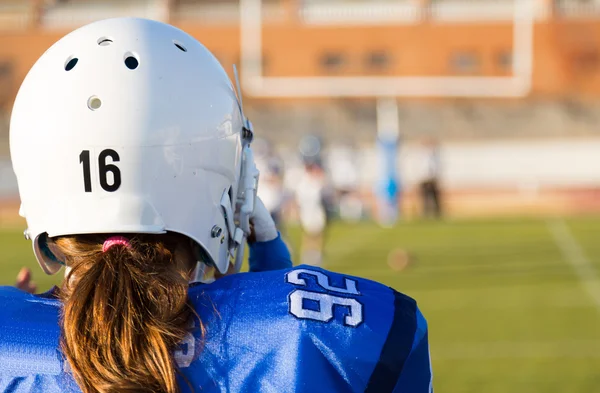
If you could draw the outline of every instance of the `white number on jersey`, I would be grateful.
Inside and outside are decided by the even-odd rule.
[[[328,276],[321,272],[307,269],[297,269],[287,273],[286,280],[289,283],[300,286],[307,286],[306,280],[298,276],[302,274],[310,275],[316,277],[318,285],[322,288],[328,291],[344,294],[360,295],[357,289],[357,285],[356,281],[348,278],[344,278],[345,286],[344,288],[334,287],[330,285],[330,280]]]
[[[355,328],[363,322],[363,305],[356,298],[339,296],[329,293],[317,292],[299,289],[296,289],[289,294],[289,309],[291,314],[300,319],[308,319],[323,322],[328,322],[332,320],[334,316],[335,306],[347,308],[348,312],[344,319],[344,324]],[[339,294],[360,296],[356,281],[348,278],[344,278],[345,288],[331,286],[329,277],[324,273],[307,269],[297,269],[286,274],[286,281],[290,284],[307,287],[306,279],[298,277],[301,274],[311,275],[317,279],[317,284],[326,291]],[[309,302],[313,304],[313,307],[308,307]]]
[[[301,290],[295,290],[289,295],[290,305],[290,312],[299,319],[310,319],[323,322],[328,322],[332,320],[335,306],[344,306],[349,308],[349,315],[344,316],[344,324],[348,326],[355,327],[359,325],[363,320],[362,305],[356,299],[339,297],[328,294]],[[318,303],[318,311],[309,309],[303,308],[305,300],[313,301]]]

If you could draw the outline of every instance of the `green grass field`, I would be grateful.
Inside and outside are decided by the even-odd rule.
[[[382,229],[372,224],[335,224],[328,235],[326,265],[329,269],[370,278],[387,284],[417,299],[429,323],[435,387],[437,392],[467,393],[525,392],[588,393],[600,390],[600,217],[559,219],[511,219],[405,223],[391,229]],[[25,265],[36,268],[29,242],[24,241],[20,230],[0,230],[0,284],[12,284],[19,267]],[[411,254],[412,263],[405,269],[397,272],[388,266],[389,251],[399,248]],[[35,279],[43,290],[55,282],[37,269]],[[298,229],[290,229],[290,242],[297,255],[300,236]]]

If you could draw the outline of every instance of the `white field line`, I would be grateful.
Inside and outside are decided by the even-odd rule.
[[[591,358],[596,359],[600,358],[600,340],[566,340],[564,341],[542,342],[528,342],[500,341],[476,343],[457,343],[441,345],[432,345],[431,354],[433,360],[483,360],[506,359],[566,359],[564,358],[576,359]]]
[[[562,254],[565,260],[572,266],[582,285],[595,304],[600,312],[600,280],[594,267],[589,259],[566,225],[564,221],[560,220],[547,221],[547,226]]]

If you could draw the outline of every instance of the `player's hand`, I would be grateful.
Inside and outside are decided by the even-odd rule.
[[[16,287],[21,290],[33,294],[37,291],[37,286],[33,280],[32,282],[32,274],[29,268],[23,267],[20,271],[17,276]]]
[[[278,237],[278,231],[274,222],[269,212],[260,198],[257,195],[255,203],[255,208],[253,214],[250,219],[251,229],[251,233],[248,239],[248,243],[259,242],[265,242],[273,240]]]

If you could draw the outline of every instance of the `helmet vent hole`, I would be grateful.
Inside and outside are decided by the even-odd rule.
[[[68,58],[66,63],[65,64],[65,70],[68,71],[72,70],[74,68],[78,61],[78,58],[73,57],[69,57],[71,58]]]
[[[183,52],[187,52],[187,50],[182,44],[177,41],[173,41],[174,45],[180,50]]]
[[[125,54],[124,64],[125,62],[126,67],[132,70],[136,69],[139,65],[139,61],[136,55],[130,52],[129,52]]]
[[[99,46],[106,46],[110,45],[113,41],[111,38],[105,37],[101,37],[97,42]]]
[[[91,96],[88,100],[88,108],[93,111],[94,111],[100,108],[102,104],[102,101],[96,96]]]

